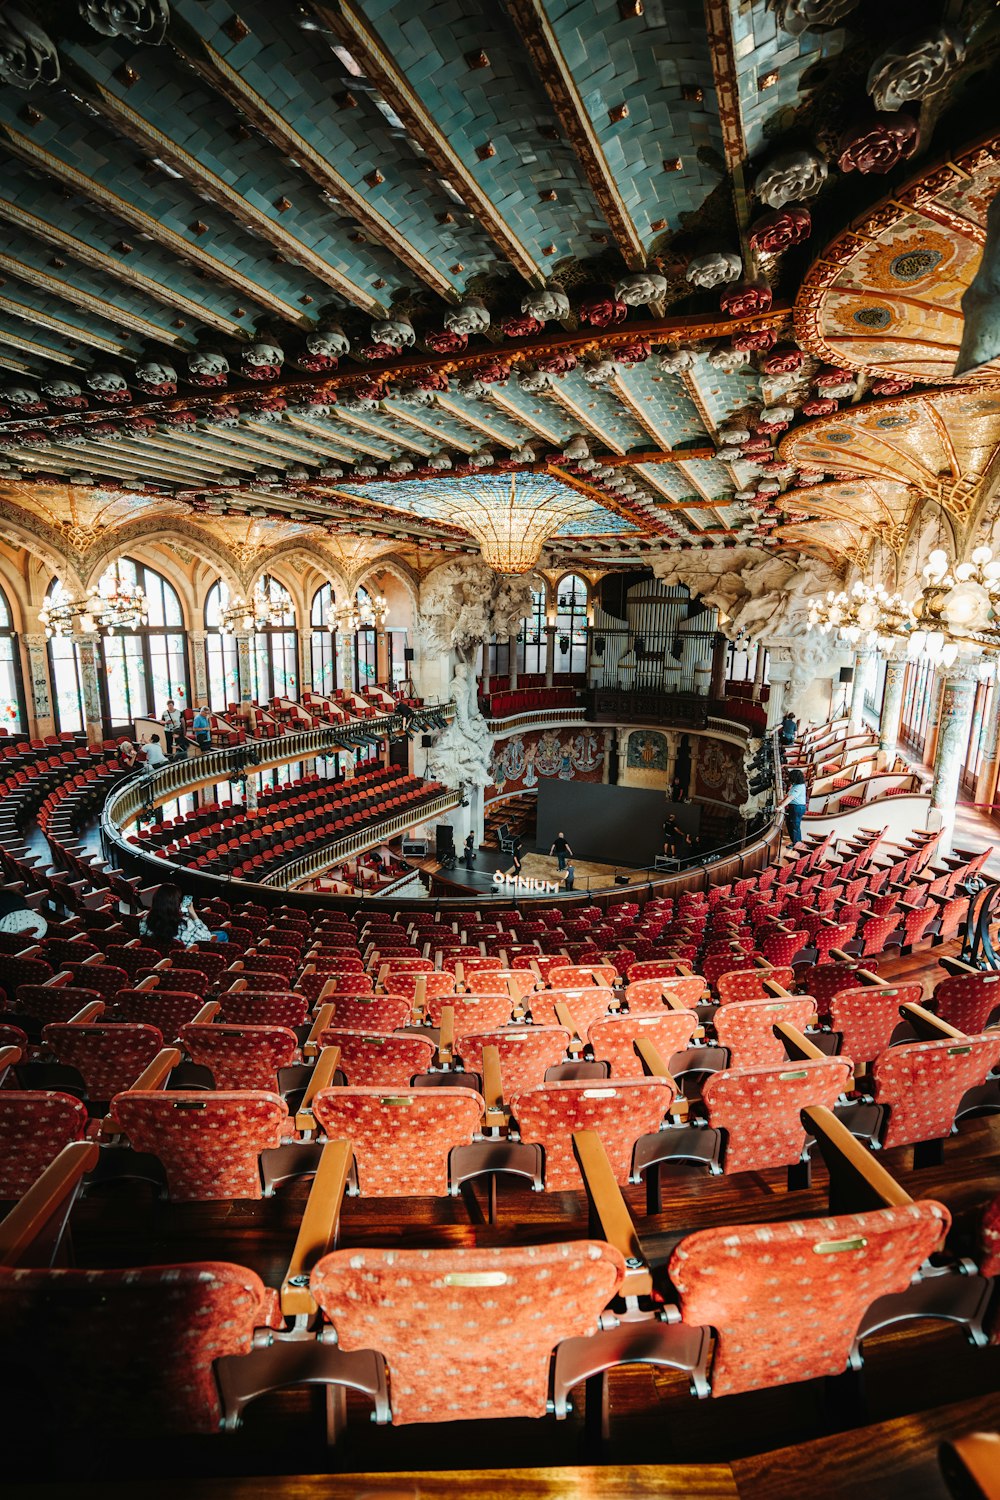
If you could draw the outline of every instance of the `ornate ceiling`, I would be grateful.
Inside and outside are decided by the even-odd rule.
[[[990,0],[452,0],[356,0],[276,6],[272,0],[39,0],[0,9],[0,499],[76,551],[139,517],[185,518],[242,558],[310,538],[477,552],[462,497],[489,475],[522,474],[525,493],[560,495],[548,541],[551,558],[610,566],[672,551],[753,545],[845,566],[879,542],[898,556],[917,500],[930,494],[960,526],[977,510],[1000,446],[1000,359],[953,380],[965,294],[982,256],[988,206],[1000,183],[1000,117],[990,80],[1000,62],[1000,16]]]

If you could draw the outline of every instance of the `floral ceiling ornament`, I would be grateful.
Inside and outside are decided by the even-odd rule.
[[[461,353],[466,349],[468,338],[468,333],[449,327],[439,330],[430,330],[424,334],[423,341],[433,352],[444,355]]]
[[[551,320],[561,321],[567,318],[570,312],[570,303],[567,295],[555,281],[549,281],[544,288],[530,291],[521,301],[521,312],[534,318],[543,324]]]
[[[99,395],[102,400],[114,404],[127,404],[131,399],[125,379],[119,371],[107,368],[100,368],[89,373],[85,379],[90,390]]]
[[[678,374],[691,370],[694,366],[694,355],[688,348],[662,352],[659,356],[659,365],[661,369],[669,373]]]
[[[400,350],[413,347],[417,338],[413,326],[408,319],[378,319],[371,324],[371,335],[374,342],[389,346],[392,350]]]
[[[41,391],[47,400],[58,407],[69,410],[83,410],[90,404],[77,384],[60,378],[41,382]]]
[[[663,298],[667,292],[667,280],[662,274],[648,271],[626,275],[615,286],[615,297],[629,306],[638,307]]]
[[[948,27],[938,27],[922,35],[909,37],[901,43],[889,48],[876,58],[868,74],[867,89],[877,111],[898,111],[905,102],[919,100],[942,86],[948,75],[963,63],[966,52],[965,40],[956,29]]]
[[[475,297],[468,299],[456,307],[447,310],[443,320],[445,329],[449,332],[467,337],[471,334],[482,334],[490,325],[490,314],[482,298]]]
[[[541,393],[549,389],[552,383],[550,376],[545,372],[528,368],[520,371],[517,377],[517,383],[519,388],[529,394]]]
[[[241,362],[243,374],[252,380],[270,380],[279,378],[284,360],[284,353],[281,347],[269,341],[257,341],[246,346],[242,351]]]
[[[777,254],[807,239],[811,233],[811,216],[807,209],[799,205],[788,205],[760,216],[749,228],[748,237],[749,246],[756,254]]]
[[[742,260],[739,254],[729,251],[714,251],[693,258],[689,263],[685,275],[687,282],[700,289],[711,289],[738,280],[742,272]]]
[[[708,355],[708,362],[713,368],[726,372],[732,372],[749,364],[751,357],[750,351],[740,350],[728,345],[721,343],[714,346]]]
[[[760,330],[758,331],[746,332],[734,335],[732,342],[734,349],[746,352],[755,352],[772,349],[776,341],[776,336],[771,330]]]
[[[137,365],[134,374],[135,384],[146,394],[162,398],[177,393],[177,374],[175,369],[164,361],[158,362],[148,361]]]
[[[338,323],[323,323],[316,329],[309,332],[305,338],[305,346],[310,354],[335,359],[347,354],[350,350],[350,341]]]
[[[730,317],[743,317],[756,315],[768,311],[772,304],[772,290],[765,282],[755,282],[742,282],[722,293],[720,297],[720,308]]]
[[[61,72],[59,60],[55,45],[39,24],[16,6],[7,4],[0,14],[0,81],[28,91],[39,83],[51,85],[59,80]]]
[[[582,366],[582,374],[585,381],[592,387],[600,387],[606,384],[614,375],[618,368],[614,360],[608,359],[600,359],[592,363]]]
[[[828,169],[825,160],[815,151],[804,149],[793,149],[779,153],[758,174],[754,183],[754,190],[759,198],[772,209],[779,209],[796,199],[812,197],[821,190],[827,179]]]
[[[79,10],[82,17],[96,32],[108,37],[123,37],[135,43],[155,46],[161,44],[165,38],[170,16],[168,0],[79,0]]]
[[[226,384],[229,368],[229,361],[220,351],[207,349],[195,351],[188,356],[188,367],[190,378],[194,384],[207,387],[216,387]]]
[[[804,362],[804,356],[798,348],[790,345],[782,345],[776,347],[766,355],[762,363],[762,368],[768,375],[783,375],[795,373],[801,368]]]
[[[917,120],[908,113],[898,112],[890,114],[875,114],[843,135],[839,144],[837,162],[840,169],[845,172],[856,170],[864,174],[885,175],[914,153],[919,143],[919,130]]]
[[[783,423],[790,423],[794,418],[795,413],[793,408],[789,406],[774,406],[763,409],[759,415],[759,422],[763,425],[771,427]]]
[[[780,10],[780,23],[784,30],[796,36],[804,31],[821,31],[839,26],[843,20],[857,5],[858,0],[783,0]]]
[[[585,325],[601,329],[619,324],[626,319],[628,308],[626,302],[615,297],[610,289],[602,292],[596,292],[583,299],[577,309],[580,322]]]

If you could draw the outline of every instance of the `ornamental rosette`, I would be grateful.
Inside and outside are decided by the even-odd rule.
[[[645,340],[637,338],[615,348],[614,355],[617,362],[626,365],[632,365],[646,361],[651,353],[651,345]]]
[[[646,271],[627,275],[616,284],[615,297],[629,306],[638,307],[663,298],[667,292],[667,282],[665,277],[658,273]]]
[[[722,293],[720,297],[720,306],[723,312],[734,318],[754,316],[768,311],[772,304],[772,289],[764,282],[741,282],[736,286]]]
[[[852,372],[847,369],[830,368],[820,372],[814,377],[814,384],[818,390],[824,390],[842,385],[852,379]]]
[[[163,42],[169,21],[169,6],[166,0],[79,0],[79,10],[82,17],[94,30],[107,37],[123,37],[135,43],[155,46]]]
[[[522,338],[538,334],[542,331],[543,325],[539,320],[529,315],[509,316],[501,321],[501,327],[504,334],[511,338]]]
[[[541,357],[536,361],[538,370],[549,375],[563,376],[576,368],[578,361],[574,354],[566,352]]]
[[[510,365],[505,361],[497,359],[485,361],[476,368],[475,375],[484,386],[507,383],[512,371]]]
[[[783,29],[792,35],[798,35],[805,31],[820,31],[834,28],[840,25],[843,20],[857,5],[858,0],[783,0],[780,11],[780,22]]]
[[[827,179],[828,169],[825,161],[815,150],[795,149],[780,153],[769,162],[756,177],[754,185],[755,194],[770,208],[778,209],[795,200],[812,197],[820,191]]]
[[[443,320],[445,329],[453,333],[465,335],[484,333],[490,324],[490,314],[481,298],[470,298],[455,308],[449,309],[445,314]]]
[[[747,241],[754,252],[760,254],[777,254],[806,240],[811,233],[811,216],[806,208],[798,205],[788,205],[760,216],[750,227]]]
[[[801,411],[804,416],[811,418],[823,417],[833,415],[839,408],[838,400],[828,398],[806,401],[801,407]]]
[[[551,320],[561,321],[569,317],[570,307],[569,299],[557,284],[551,283],[545,288],[531,291],[521,300],[521,312],[544,324]]]
[[[433,352],[443,355],[448,355],[460,353],[466,349],[468,338],[466,333],[456,331],[447,327],[441,330],[428,331],[424,336],[424,342]]]
[[[776,342],[776,336],[771,330],[760,330],[744,332],[734,335],[732,342],[733,348],[739,351],[749,353],[770,350]]]
[[[900,112],[893,114],[878,114],[847,132],[841,139],[838,152],[838,165],[843,172],[856,170],[864,174],[884,175],[912,155],[918,146],[919,132],[917,121],[909,114]]]
[[[940,27],[889,48],[874,61],[868,75],[867,90],[877,110],[895,112],[906,102],[920,100],[943,85],[948,75],[960,66],[965,57],[966,49],[964,38],[954,28]]]
[[[685,275],[687,282],[698,289],[708,290],[738,280],[742,272],[742,259],[737,253],[729,251],[714,251],[694,257],[689,263]]]
[[[804,362],[804,357],[800,350],[788,345],[777,346],[764,360],[762,367],[765,373],[769,375],[783,375],[792,374],[800,370]]]
[[[386,360],[396,355],[398,351],[389,345],[379,342],[374,342],[355,347],[355,353],[358,358],[371,362]]]
[[[617,366],[614,360],[603,358],[593,363],[584,365],[581,371],[584,379],[590,387],[598,388],[606,384],[616,372]]]
[[[793,420],[795,413],[792,407],[785,405],[764,408],[759,414],[758,421],[760,425],[770,430],[779,424],[788,424]]]
[[[707,356],[709,364],[714,368],[726,372],[732,372],[749,364],[751,356],[749,351],[738,350],[730,345],[720,344],[712,349]]]
[[[578,308],[578,315],[580,322],[588,326],[602,329],[619,324],[626,319],[628,308],[624,301],[616,299],[611,292],[595,294],[583,299]]]
[[[336,360],[350,351],[350,341],[341,326],[336,323],[324,323],[306,335],[304,340],[306,349],[311,355],[324,356]]]
[[[407,319],[399,319],[383,319],[374,321],[371,325],[371,335],[373,342],[388,345],[395,351],[413,347],[416,336],[412,323]]]
[[[32,89],[37,83],[51,85],[59,81],[61,69],[57,50],[51,39],[34,18],[13,5],[8,3],[0,14],[0,81],[24,90]]]
[[[542,392],[550,388],[551,382],[549,374],[543,371],[529,368],[524,368],[518,373],[517,382],[519,388],[529,394],[534,394]]]
[[[874,382],[871,387],[872,394],[879,396],[894,396],[906,393],[913,388],[913,380],[900,376],[894,376]]]
[[[661,369],[669,373],[678,374],[692,369],[694,365],[694,355],[689,349],[680,349],[659,354],[659,364]]]

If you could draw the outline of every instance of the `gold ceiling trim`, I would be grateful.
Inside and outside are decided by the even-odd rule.
[[[642,270],[648,261],[640,233],[629,212],[608,163],[598,136],[551,24],[539,0],[508,0],[507,9],[535,67],[549,100],[572,147],[629,269]]]
[[[96,203],[139,232],[162,244],[174,253],[199,265],[211,276],[236,288],[259,306],[292,323],[302,326],[310,322],[301,308],[286,302],[239,273],[230,266],[137,208],[120,195],[114,193],[0,121],[0,128],[13,154],[33,167],[41,169],[58,182]]]
[[[373,28],[350,0],[342,0],[336,5],[313,3],[310,7],[324,23],[341,38],[369,77],[442,176],[458,194],[484,230],[520,274],[531,282],[542,282],[544,274],[534,257],[495,208],[488,194],[475,180],[412,89]]]

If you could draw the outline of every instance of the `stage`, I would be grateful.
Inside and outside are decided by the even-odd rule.
[[[519,899],[545,899],[557,894],[565,894],[564,873],[559,872],[557,859],[545,855],[523,854],[521,875],[526,878],[559,883],[559,891],[530,891],[507,885],[494,885],[493,876],[498,871],[513,873],[510,857],[497,850],[477,850],[476,862],[470,872],[460,859],[454,870],[442,870],[436,857],[407,862],[415,869],[429,876],[433,884],[448,887],[448,894],[456,895],[466,891]],[[615,889],[615,875],[628,876],[628,884],[648,882],[652,873],[647,869],[637,869],[574,859],[575,879],[572,894],[585,894],[589,891]]]

